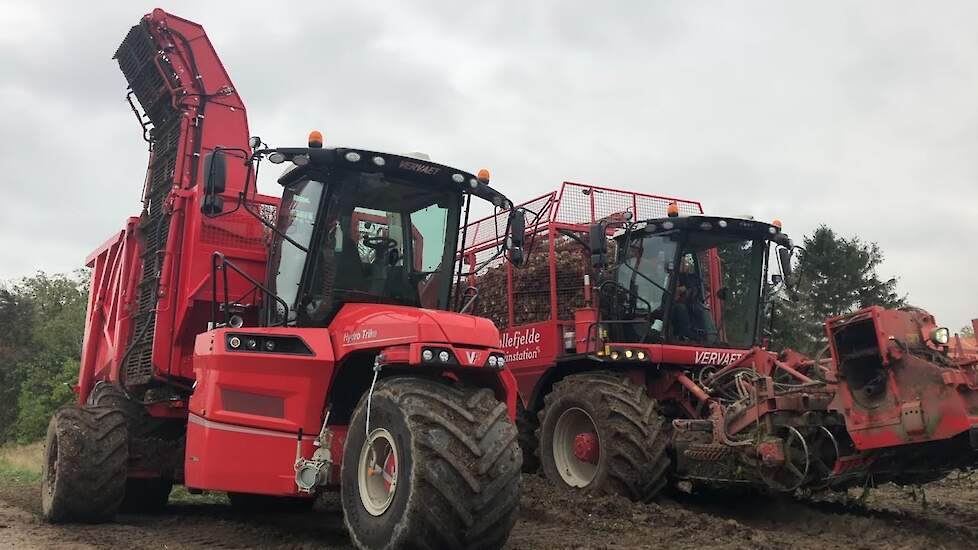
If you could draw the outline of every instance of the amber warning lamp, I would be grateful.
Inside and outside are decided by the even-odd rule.
[[[313,148],[323,148],[323,136],[321,132],[317,130],[314,130],[309,133],[308,142],[308,147]]]
[[[670,202],[667,208],[667,213],[668,217],[678,217],[679,213],[679,208],[677,202]]]
[[[480,169],[477,175],[477,179],[484,184],[488,184],[490,179],[490,173],[488,169],[482,168],[484,169]]]
[[[782,221],[779,219],[775,219],[774,221],[773,219],[772,225],[778,228],[778,229],[782,229]]]

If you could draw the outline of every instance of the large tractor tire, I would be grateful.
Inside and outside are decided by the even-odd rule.
[[[380,381],[370,397],[362,397],[352,417],[346,440],[341,470],[341,497],[346,525],[357,547],[376,549],[423,548],[429,549],[502,548],[517,517],[521,485],[521,453],[517,443],[517,429],[507,415],[506,405],[498,401],[490,390],[454,386],[415,377],[396,377]]]
[[[128,435],[132,438],[150,437],[162,425],[162,421],[152,417],[148,414],[145,406],[131,399],[118,387],[108,382],[99,382],[95,386],[89,396],[88,401],[89,406],[117,408],[125,415],[127,422]]]
[[[126,422],[124,415],[117,409],[106,407],[89,407],[81,408],[70,406],[58,410],[51,419],[47,434],[44,461],[42,465],[42,512],[45,519],[53,523],[76,522],[98,523],[112,520],[124,498],[128,456]]]
[[[128,436],[129,459],[137,462],[141,451],[144,455],[147,449],[140,443],[151,436],[162,425],[161,421],[150,416],[143,405],[132,400],[119,388],[109,382],[100,382],[95,385],[88,399],[89,404],[96,407],[113,408],[120,411],[125,416]],[[156,478],[130,478],[126,480],[125,497],[119,508],[120,513],[145,513],[149,514],[162,512],[166,508],[173,485],[173,480],[163,477]]]
[[[558,382],[545,398],[545,405],[540,414],[540,427],[538,431],[539,451],[543,472],[550,481],[556,484],[597,494],[618,494],[637,501],[648,501],[657,495],[666,483],[670,462],[666,452],[667,438],[662,419],[657,412],[655,401],[648,397],[644,389],[623,376],[608,372],[595,372],[569,376]]]
[[[540,465],[537,448],[538,448],[538,441],[536,432],[538,428],[538,421],[536,415],[531,412],[526,410],[521,399],[517,399],[517,416],[516,420],[518,432],[518,440],[522,453],[522,473],[535,473],[539,471]]]

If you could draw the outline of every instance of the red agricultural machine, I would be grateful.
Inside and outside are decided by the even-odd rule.
[[[88,257],[92,280],[76,405],[59,410],[50,422],[43,473],[43,513],[52,522],[109,520],[118,512],[162,509],[175,482],[192,491],[227,491],[234,506],[262,509],[310,507],[319,492],[339,489],[346,523],[354,543],[363,548],[399,548],[423,541],[431,548],[502,547],[515,520],[519,498],[521,457],[514,422],[517,396],[514,378],[505,368],[498,330],[487,320],[451,311],[462,299],[454,268],[458,239],[474,197],[510,209],[507,199],[489,186],[487,170],[476,175],[424,159],[360,149],[323,147],[321,133],[312,132],[307,147],[274,149],[249,136],[245,107],[201,26],[156,9],[133,27],[114,55],[130,85],[129,99],[151,150],[141,213]],[[281,200],[255,193],[258,166],[263,161],[286,164]],[[518,257],[523,224],[518,213],[506,219],[516,230],[505,254]]]
[[[517,266],[493,259],[506,213],[471,223],[462,256],[477,297],[475,313],[491,318],[500,327],[507,363],[517,380],[521,398],[518,420],[525,470],[540,468],[551,481],[568,487],[623,494],[638,500],[650,499],[670,480],[688,485],[745,486],[782,491],[846,487],[874,482],[920,483],[978,463],[978,360],[949,355],[948,332],[923,310],[886,311],[876,306],[825,322],[831,353],[811,360],[793,351],[769,352],[762,336],[772,295],[787,291],[793,245],[776,220],[772,225],[746,218],[703,215],[700,203],[566,182],[560,189],[519,206],[527,211],[526,260]]]

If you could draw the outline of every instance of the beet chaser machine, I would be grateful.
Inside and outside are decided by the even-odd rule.
[[[43,472],[43,514],[51,522],[110,520],[119,511],[147,511],[164,507],[173,484],[185,484],[190,491],[227,491],[234,506],[309,508],[320,491],[339,490],[352,541],[362,548],[400,548],[423,540],[430,548],[501,547],[514,523],[519,498],[521,458],[515,425],[516,383],[505,367],[498,331],[488,320],[450,311],[461,300],[454,270],[458,238],[473,199],[511,208],[506,198],[489,186],[487,171],[473,174],[424,159],[354,148],[324,148],[322,135],[313,131],[306,147],[272,149],[249,135],[244,105],[201,26],[156,9],[132,28],[115,55],[130,86],[129,99],[151,150],[141,213],[88,257],[92,280],[76,405],[60,409],[51,420]],[[282,199],[256,194],[257,167],[265,161],[290,167],[279,179]],[[507,219],[517,229],[505,255],[518,255],[523,226],[517,213]]]

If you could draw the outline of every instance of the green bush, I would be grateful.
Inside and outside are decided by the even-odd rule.
[[[52,412],[75,397],[71,388],[77,381],[88,294],[88,274],[84,270],[71,274],[48,275],[43,272],[0,286],[0,442],[14,440],[24,443],[36,440],[44,436]]]

